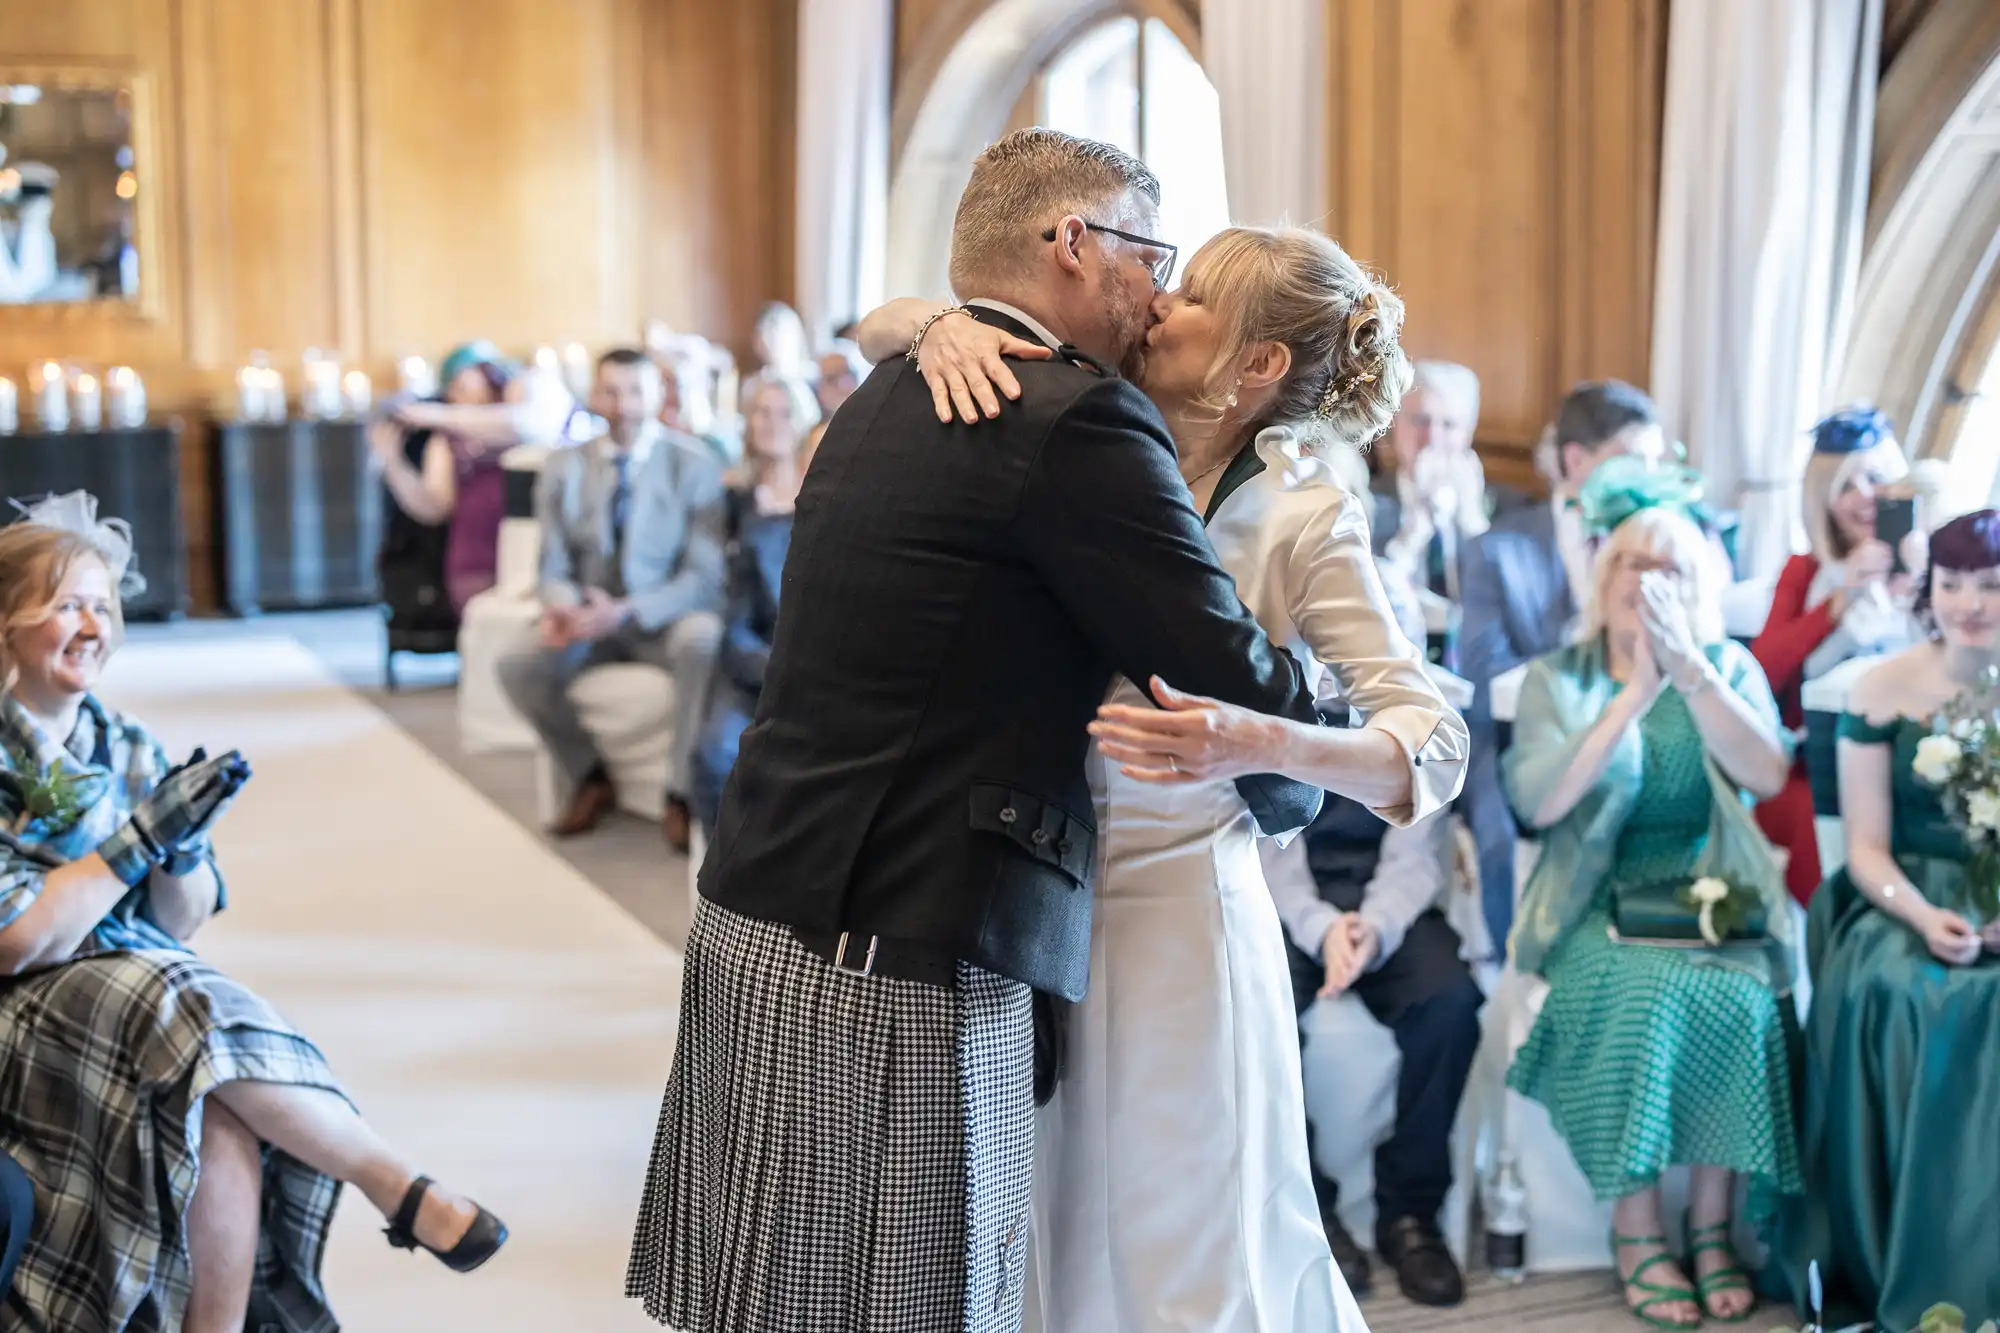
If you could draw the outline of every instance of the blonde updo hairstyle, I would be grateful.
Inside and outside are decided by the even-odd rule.
[[[86,534],[31,522],[16,522],[0,529],[0,693],[11,693],[19,680],[19,664],[13,648],[18,634],[47,622],[53,617],[65,584],[81,560],[97,560],[110,570],[114,564]],[[107,649],[114,652],[123,639],[122,605],[114,577],[111,600],[112,615],[106,632]]]
[[[1222,342],[1200,403],[1221,417],[1234,384],[1231,368],[1245,350],[1263,341],[1283,344],[1291,353],[1291,365],[1252,430],[1278,425],[1293,430],[1308,447],[1345,444],[1363,449],[1385,433],[1413,379],[1412,365],[1399,344],[1405,311],[1401,299],[1324,234],[1309,229],[1231,227],[1204,244],[1190,262],[1190,295],[1208,306],[1223,326]]]

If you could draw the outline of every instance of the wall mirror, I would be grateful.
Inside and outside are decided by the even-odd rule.
[[[155,188],[153,159],[147,149],[147,110],[144,86],[138,76],[111,71],[22,68],[0,64],[0,306],[112,302],[141,303],[144,286],[159,279],[146,257],[151,239],[147,206]]]

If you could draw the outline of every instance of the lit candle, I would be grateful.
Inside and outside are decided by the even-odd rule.
[[[365,372],[357,369],[347,372],[343,380],[343,394],[345,411],[348,416],[356,418],[366,417],[372,406],[372,382]]]
[[[15,384],[10,378],[0,377],[0,435],[15,433],[18,429],[18,392]]]
[[[31,389],[35,400],[37,420],[42,429],[49,432],[65,432],[69,426],[69,412],[67,379],[60,363],[49,361],[37,364],[31,371]]]
[[[587,349],[581,343],[573,342],[565,346],[562,353],[564,380],[573,395],[580,399],[585,398],[589,394],[590,367]]]
[[[559,375],[561,371],[560,356],[553,345],[543,344],[536,348],[532,357],[533,364],[540,370]]]
[[[75,423],[78,429],[86,431],[101,430],[103,422],[101,389],[96,377],[87,372],[78,372],[73,382],[71,393],[75,414]]]
[[[118,429],[138,429],[146,423],[147,407],[144,387],[137,373],[129,366],[113,366],[106,375],[106,390],[108,413],[111,425]]]
[[[422,356],[410,355],[400,359],[398,366],[400,391],[405,395],[416,398],[429,398],[437,392],[436,376],[428,362]]]
[[[304,363],[301,397],[302,414],[309,418],[324,419],[338,416],[341,410],[340,372],[336,361],[320,355],[315,349],[309,352]]]
[[[261,370],[263,418],[266,422],[281,423],[287,418],[287,393],[282,373],[275,368],[268,367]]]

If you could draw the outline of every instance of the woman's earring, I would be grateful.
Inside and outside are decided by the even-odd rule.
[[[1232,409],[1236,407],[1238,403],[1238,396],[1240,388],[1240,379],[1233,385],[1225,403],[1226,408]]]

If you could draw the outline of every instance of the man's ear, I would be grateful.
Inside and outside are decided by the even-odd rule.
[[[1255,345],[1246,352],[1240,363],[1240,377],[1243,387],[1254,389],[1267,387],[1281,381],[1292,366],[1291,348],[1281,342],[1267,341]]]
[[[1080,251],[1090,233],[1082,217],[1072,214],[1064,217],[1055,225],[1052,246],[1056,263],[1065,272],[1081,276],[1084,272],[1085,266]]]

